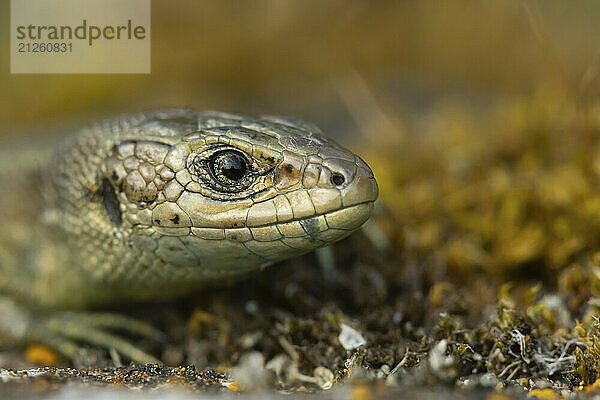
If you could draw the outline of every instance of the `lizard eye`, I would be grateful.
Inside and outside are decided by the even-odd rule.
[[[191,166],[191,170],[198,178],[202,182],[207,186],[219,193],[226,193],[230,195],[237,194],[241,195],[256,182],[259,177],[266,172],[247,155],[241,151],[232,148],[218,149],[208,149],[210,150],[194,156]]]
[[[215,180],[224,185],[235,185],[240,181],[244,179],[249,169],[248,162],[243,155],[235,151],[230,150],[226,150],[214,154],[209,160],[209,167],[211,174]]]

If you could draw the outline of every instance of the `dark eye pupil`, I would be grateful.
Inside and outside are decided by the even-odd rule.
[[[231,152],[222,154],[217,158],[215,165],[222,175],[226,178],[235,181],[242,179],[245,175],[248,169],[246,161],[241,155]]]

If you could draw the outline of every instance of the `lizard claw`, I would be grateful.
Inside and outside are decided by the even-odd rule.
[[[125,339],[111,332],[113,330],[119,330],[163,342],[167,336],[149,324],[123,315],[107,313],[65,312],[52,312],[44,314],[29,311],[11,300],[0,297],[0,339],[4,339],[8,343],[35,341],[46,345],[54,349],[69,359],[73,359],[76,355],[80,348],[80,343],[88,344],[115,351],[134,362],[145,364],[161,363],[158,359],[148,354]]]
[[[148,364],[161,363],[158,359],[148,354],[126,340],[107,331],[111,329],[119,329],[154,339],[163,338],[163,334],[146,323],[117,314],[92,314],[68,312],[61,312],[43,321],[39,324],[41,335],[36,339],[50,346],[54,344],[61,345],[55,349],[72,359],[75,355],[78,345],[72,346],[74,340],[108,349],[113,349],[127,358],[137,363]],[[60,338],[61,342],[57,342],[56,338]],[[100,319],[95,320],[96,316]]]

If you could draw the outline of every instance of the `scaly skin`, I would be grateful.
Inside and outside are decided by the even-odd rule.
[[[371,214],[378,190],[372,171],[359,157],[323,136],[316,126],[289,118],[275,117],[253,118],[239,115],[183,109],[171,109],[113,119],[87,127],[57,148],[48,160],[43,160],[35,171],[23,171],[16,150],[1,174],[3,187],[0,209],[4,233],[0,238],[0,289],[21,303],[40,309],[88,308],[116,302],[174,298],[216,281],[229,279],[340,240],[362,225]],[[38,159],[36,151],[28,159]]]

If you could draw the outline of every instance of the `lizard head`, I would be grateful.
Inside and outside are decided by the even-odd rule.
[[[337,241],[347,236],[363,224],[371,215],[379,190],[372,171],[362,159],[324,136],[316,126],[294,119],[268,116],[255,118],[240,115],[186,110],[174,110],[145,114],[140,117],[113,121],[92,131],[115,132],[108,150],[96,158],[102,159],[95,179],[95,199],[85,213],[91,218],[90,229],[107,233],[108,242],[122,249],[109,254],[121,254],[116,261],[107,256],[104,262],[144,266],[138,269],[155,280],[180,278],[189,281],[232,276],[248,270],[256,269]],[[102,140],[94,146],[103,148]]]

